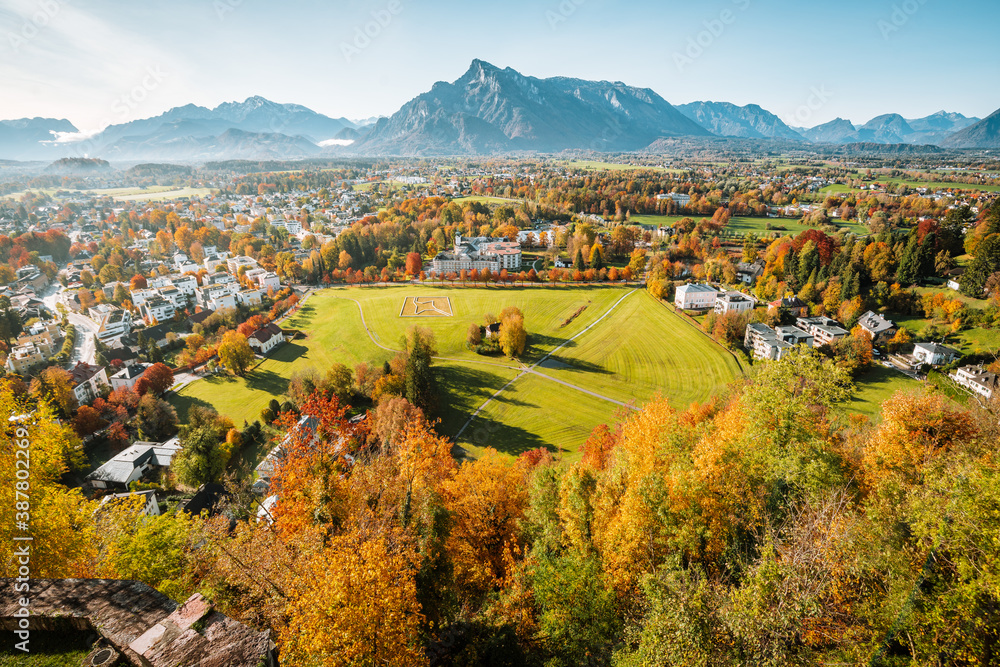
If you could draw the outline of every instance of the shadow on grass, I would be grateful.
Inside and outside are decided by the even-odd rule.
[[[188,421],[188,415],[190,410],[195,407],[200,407],[215,410],[214,406],[205,400],[191,396],[179,394],[175,394],[170,398],[169,403],[175,408],[177,415],[179,424],[186,424]]]
[[[576,373],[608,375],[613,375],[614,373],[602,366],[589,362],[577,359],[567,359],[557,355],[548,359],[538,366],[543,369],[558,370],[564,370]]]
[[[247,374],[245,379],[247,388],[256,391],[262,391],[270,394],[276,397],[284,394],[287,389],[290,380],[271,370],[262,370],[258,369]]]
[[[294,343],[286,343],[268,357],[269,360],[278,361],[284,363],[290,363],[306,355],[308,349],[306,346]]]
[[[460,441],[481,448],[489,447],[506,454],[517,456],[525,452],[544,447],[557,454],[557,450],[549,446],[536,435],[524,429],[479,416],[475,419],[464,433]]]
[[[435,375],[442,400],[441,406],[448,405],[457,409],[468,408],[473,409],[507,383],[508,379],[497,373],[487,369],[477,367],[473,368],[455,365],[442,365],[435,367]]]
[[[564,350],[565,349],[577,346],[576,342],[567,338],[535,333],[530,333],[527,340],[529,348],[533,352],[538,352],[535,346],[544,346],[550,350],[555,349],[562,345]]]

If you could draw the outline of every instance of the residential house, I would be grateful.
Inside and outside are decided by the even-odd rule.
[[[737,292],[728,292],[717,296],[715,303],[714,312],[718,314],[724,314],[730,312],[745,312],[753,309],[757,301],[750,296]]]
[[[126,310],[116,308],[107,314],[100,323],[98,334],[98,338],[101,342],[106,344],[111,340],[122,336],[127,335],[131,332],[132,316],[130,312]]]
[[[998,375],[988,371],[981,365],[965,366],[960,368],[950,376],[956,383],[966,388],[972,392],[988,400],[992,398],[998,387]]]
[[[96,639],[95,647],[85,660],[71,658],[68,652],[55,650],[53,664],[95,665],[142,665],[146,667],[174,667],[180,665],[211,665],[231,667],[278,667],[277,651],[268,631],[259,631],[223,615],[198,593],[181,605],[141,581],[105,579],[33,579],[31,586],[31,627],[55,630],[52,634],[72,629],[72,636],[86,632]],[[16,628],[23,609],[16,595],[7,594],[0,598],[0,625],[6,628]],[[33,636],[32,652],[44,647],[44,635]]]
[[[173,458],[181,448],[178,440],[176,438],[163,443],[137,442],[121,452],[87,476],[87,481],[95,488],[101,489],[118,488],[128,488],[129,484],[140,479],[149,472],[168,469]]]
[[[271,350],[285,341],[284,335],[280,327],[273,323],[269,323],[268,325],[256,331],[248,337],[248,343],[258,354],[265,355]]]
[[[811,335],[814,339],[813,343],[815,347],[819,347],[825,344],[831,344],[846,337],[850,333],[839,322],[827,317],[820,316],[818,317],[801,317],[797,319],[796,326]]]
[[[81,361],[76,364],[70,372],[74,396],[79,404],[87,404],[100,395],[103,388],[109,386],[109,381],[105,369],[99,366],[91,365]]]
[[[21,375],[25,374],[34,367],[42,364],[48,359],[49,355],[44,352],[40,345],[32,342],[29,342],[13,348],[7,358],[6,367],[12,373]]]
[[[737,276],[742,283],[750,285],[754,284],[759,277],[763,274],[765,267],[764,262],[759,260],[752,263],[740,263],[736,265],[736,270]]]
[[[761,323],[752,323],[747,326],[744,343],[744,347],[750,351],[757,360],[779,360],[790,350],[800,345],[813,346],[813,339],[810,334],[794,326],[781,326],[774,329]]]
[[[267,271],[263,269],[257,268],[245,272],[244,276],[249,282],[265,292],[270,289],[279,290],[281,284],[280,279],[275,273]]]
[[[858,325],[870,335],[875,344],[883,343],[895,334],[897,328],[892,321],[886,319],[872,311],[868,311],[859,318]]]
[[[915,344],[912,356],[917,361],[934,366],[947,364],[956,360],[961,355],[958,351],[948,347],[931,342],[932,343],[919,343]]]
[[[142,507],[141,514],[147,516],[159,516],[161,513],[155,490],[145,490],[147,491],[109,494],[101,499],[99,509],[102,509],[116,502],[126,501],[138,498],[142,499]]]
[[[717,297],[719,296],[719,291],[710,285],[696,284],[687,284],[679,287],[675,290],[675,307],[680,310],[708,310],[715,307]]]
[[[159,322],[164,322],[173,318],[176,312],[175,306],[169,301],[158,296],[148,300],[139,308],[144,320],[148,323]]]
[[[109,378],[112,390],[122,389],[123,388],[132,389],[148,367],[141,363],[134,363],[123,368]]]
[[[782,308],[786,309],[792,317],[798,318],[808,316],[808,305],[797,297],[792,296],[774,301],[768,304],[768,314],[776,314]]]
[[[47,325],[37,323],[17,338],[17,346],[25,345],[30,343],[36,345],[42,353],[47,356],[51,356],[59,351],[57,341],[62,337],[58,325],[54,323]]]
[[[320,421],[313,416],[303,415],[294,427],[285,437],[280,444],[273,448],[255,469],[258,479],[269,481],[273,478],[277,465],[283,456],[284,448],[291,442],[293,437],[300,437],[308,440],[307,444],[311,446],[319,443],[319,437],[316,432]]]
[[[230,274],[234,276],[238,274],[239,268],[243,267],[247,270],[253,269],[258,267],[256,260],[245,256],[229,257],[226,261],[227,268]]]

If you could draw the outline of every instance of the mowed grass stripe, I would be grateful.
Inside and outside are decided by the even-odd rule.
[[[487,447],[512,456],[544,446],[569,461],[580,459],[582,445],[597,425],[614,421],[622,408],[534,375],[528,374],[517,380],[479,414],[464,432],[459,443],[472,457],[479,457]]]
[[[644,402],[661,393],[677,409],[684,410],[693,402],[703,402],[719,389],[733,380],[740,372],[737,362],[706,336],[657,303],[648,293],[643,292],[623,302],[607,319],[566,347],[537,369],[543,373],[572,383],[616,400]]]

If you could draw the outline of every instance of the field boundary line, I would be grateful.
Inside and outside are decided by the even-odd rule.
[[[609,316],[613,310],[627,298],[638,290],[632,290],[624,295],[617,301],[598,319],[551,351],[530,367],[522,366],[523,371],[502,387],[483,403],[476,410],[454,437],[455,443],[472,422],[487,406],[510,386],[525,375],[530,373],[573,389],[596,398],[635,410],[636,408],[612,399],[551,377],[534,370],[540,364],[547,360],[554,354],[574,340],[588,331]]]
[[[676,312],[676,309],[665,302],[658,300],[661,306],[687,324],[692,327],[703,336],[707,337],[710,341],[733,357],[736,362],[741,373],[746,376],[748,371],[744,369],[739,357],[736,356],[734,352],[716,340],[699,326],[688,318]]]

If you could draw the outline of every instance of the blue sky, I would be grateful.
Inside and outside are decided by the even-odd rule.
[[[714,0],[707,2],[580,0],[514,0],[492,3],[422,0],[323,1],[315,0],[1,0],[0,5],[0,119],[30,116],[67,117],[83,130],[151,115],[187,103],[209,106],[258,94],[278,102],[297,102],[333,117],[361,118],[389,114],[439,80],[458,79],[475,57],[538,77],[559,76],[615,80],[651,88],[673,103],[708,100],[761,104],[792,125],[811,126],[842,116],[860,124],[881,113],[898,112],[911,119],[943,109],[983,117],[1000,107],[1000,39],[1000,4],[993,0],[842,0],[817,3],[805,0]],[[372,37],[357,38],[367,28]]]

